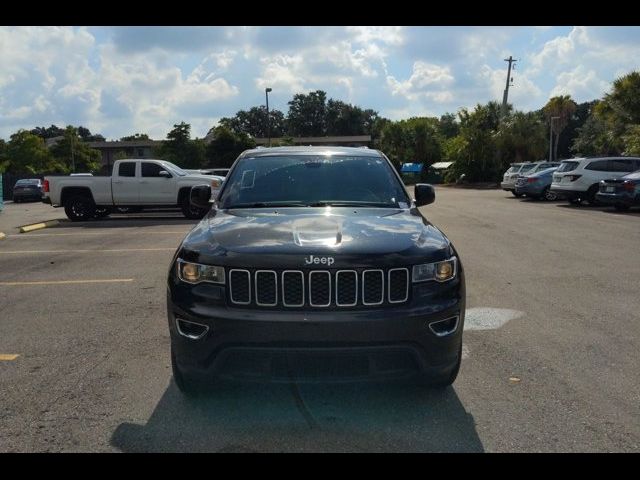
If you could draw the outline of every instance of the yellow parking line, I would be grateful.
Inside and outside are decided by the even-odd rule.
[[[84,250],[80,249],[62,250],[26,250],[4,251],[0,251],[0,254],[38,254],[42,253],[46,254],[59,253],[115,253],[157,251],[175,251],[175,247],[167,247],[165,248],[143,248],[121,249],[99,249]]]
[[[0,361],[12,361],[16,359],[19,355],[20,354],[0,354]]]
[[[135,279],[90,279],[88,280],[67,280],[45,281],[28,281],[6,282],[0,282],[0,286],[15,286],[38,285],[55,285],[78,284],[83,284],[108,283],[131,282]]]

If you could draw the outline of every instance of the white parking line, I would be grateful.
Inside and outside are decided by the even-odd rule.
[[[484,307],[466,309],[465,313],[464,330],[488,330],[497,329],[501,327],[511,320],[524,316],[524,312],[516,310]]]
[[[62,250],[26,250],[4,251],[0,251],[0,255],[5,254],[9,255],[16,254],[45,254],[68,253],[90,253],[94,254],[99,253],[115,253],[138,252],[174,251],[175,251],[176,247],[166,247],[162,248],[142,248],[120,249],[98,249],[84,250],[80,249]]]
[[[41,281],[26,281],[4,282],[0,282],[0,286],[20,286],[43,285],[56,285],[79,284],[113,283],[124,283],[131,282],[135,279],[129,278],[131,279],[99,279],[77,280],[63,280]]]

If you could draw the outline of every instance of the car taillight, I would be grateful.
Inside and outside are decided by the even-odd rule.
[[[624,181],[622,185],[623,190],[629,192],[634,192],[635,190],[635,185],[634,183],[627,180],[628,181]]]
[[[567,175],[567,178],[568,176],[571,182],[572,182],[580,178],[582,176],[580,175]]]
[[[533,183],[537,182],[538,179],[536,178],[527,178],[527,183]]]
[[[43,191],[48,193],[49,191],[49,181],[45,179],[43,183]]]

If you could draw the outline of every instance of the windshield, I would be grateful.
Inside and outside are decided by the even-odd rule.
[[[520,171],[520,173],[526,172],[531,170],[535,168],[537,166],[534,164],[529,164],[527,165],[523,165]]]
[[[557,171],[558,172],[567,172],[575,170],[578,166],[580,162],[574,161],[568,161],[566,162],[562,162],[560,166]]]
[[[640,179],[640,170],[637,170],[637,171],[630,173],[622,177],[624,179],[636,180]]]
[[[405,191],[386,160],[381,157],[310,155],[298,156],[289,155],[285,156],[266,156],[254,158],[250,157],[241,159],[228,177],[220,201],[221,208],[263,207],[276,206],[361,206],[405,208],[411,203]]]
[[[27,179],[23,180],[18,180],[16,184],[17,185],[35,185],[39,184],[39,180],[36,180]]]
[[[161,162],[161,164],[178,175],[181,176],[186,176],[188,172],[186,172],[179,167],[174,164],[170,162],[164,161]]]

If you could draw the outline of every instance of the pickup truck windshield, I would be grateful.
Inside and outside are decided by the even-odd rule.
[[[164,161],[160,163],[166,168],[180,176],[186,176],[188,172],[186,172],[179,167],[174,164],[170,162]]]
[[[220,199],[221,209],[246,208],[298,206],[347,206],[405,208],[409,205],[410,201],[403,187],[385,159],[372,156],[331,156],[325,155],[303,156],[276,156],[248,157],[240,159],[227,180]]]

